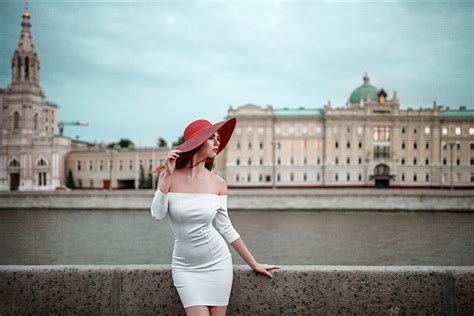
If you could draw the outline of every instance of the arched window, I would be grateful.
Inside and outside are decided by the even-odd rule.
[[[38,128],[38,113],[36,113],[35,112],[33,121],[34,125],[33,123],[34,127],[34,130],[37,130]]]
[[[42,158],[38,161],[37,166],[42,167],[47,165],[46,161]]]
[[[20,79],[21,79],[21,59],[18,55],[17,60],[17,78]]]
[[[25,57],[25,66],[24,70],[25,74],[25,79],[28,79],[29,77],[29,58],[27,57]]]
[[[10,167],[20,167],[20,163],[17,159],[13,159],[10,163]]]
[[[14,130],[18,130],[20,127],[20,115],[19,113],[15,111],[13,115],[13,128]]]

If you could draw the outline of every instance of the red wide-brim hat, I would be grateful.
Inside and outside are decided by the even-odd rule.
[[[220,142],[217,154],[224,149],[231,137],[236,124],[236,118],[229,118],[229,119],[213,124],[207,120],[203,119],[199,119],[192,122],[188,124],[184,131],[184,142],[175,148],[178,150],[180,150],[184,153],[193,150],[201,145],[210,137],[217,131],[219,134]]]

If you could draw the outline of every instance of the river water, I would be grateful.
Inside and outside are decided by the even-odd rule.
[[[328,211],[229,211],[232,223],[257,261],[264,263],[284,265],[474,265],[474,213],[422,212]],[[174,239],[168,217],[159,222],[151,217],[149,211],[110,210],[104,211],[69,210],[1,210],[0,215],[0,264],[39,265],[64,264],[170,264]],[[236,251],[230,246],[234,264],[245,264]]]

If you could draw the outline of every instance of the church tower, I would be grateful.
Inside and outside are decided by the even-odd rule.
[[[22,16],[20,37],[11,61],[11,82],[4,90],[0,89],[1,122],[0,171],[0,190],[51,190],[64,181],[59,181],[64,173],[61,169],[60,157],[63,156],[63,151],[69,149],[70,139],[61,138],[54,136],[56,121],[57,105],[46,101],[46,97],[40,86],[40,61],[36,52],[31,32],[31,18],[27,3]]]

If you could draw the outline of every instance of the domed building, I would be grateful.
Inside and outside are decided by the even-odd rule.
[[[358,107],[362,105],[363,101],[369,100],[378,100],[379,89],[374,86],[370,84],[370,79],[366,72],[363,78],[363,84],[356,88],[351,94],[346,104],[350,107]]]

